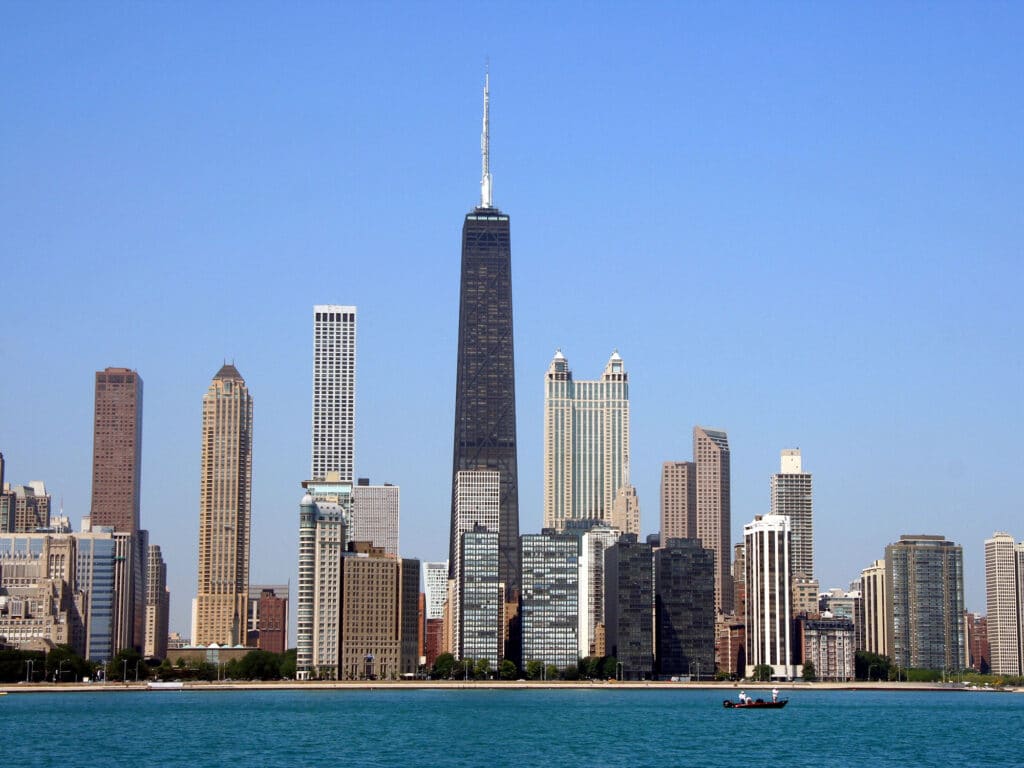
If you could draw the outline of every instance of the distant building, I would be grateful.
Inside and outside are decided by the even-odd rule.
[[[697,539],[696,522],[696,462],[663,462],[661,478],[661,521],[660,534],[665,541],[675,538]]]
[[[486,659],[492,669],[496,669],[503,655],[504,623],[504,604],[502,584],[499,580],[499,533],[478,523],[474,528],[461,534],[459,546],[458,616],[459,622],[457,658],[478,661]]]
[[[140,502],[143,384],[138,372],[126,368],[109,367],[95,373],[95,396],[91,522],[95,526],[110,526],[117,532],[135,533],[140,527]]]
[[[250,544],[252,460],[253,400],[243,378],[234,365],[224,364],[214,377],[203,399],[202,440],[196,621],[192,640],[197,645],[245,645],[246,631]]]
[[[419,559],[401,558],[400,606],[399,674],[408,676],[417,674],[420,662],[422,635],[422,620],[420,612],[420,575],[421,565]]]
[[[425,597],[424,646],[425,663],[428,668],[432,666],[438,655],[446,651],[444,644],[444,620],[447,592],[449,566],[447,560],[438,562],[424,562],[423,567],[423,581]]]
[[[823,617],[818,619],[800,618],[799,623],[804,667],[809,662],[813,663],[816,676],[821,681],[840,682],[854,680],[854,661],[856,649],[855,631],[853,622],[845,618]]]
[[[310,480],[323,482],[333,472],[338,482],[351,484],[353,476],[356,357],[356,306],[316,305],[313,309],[314,332],[313,343],[312,452]]]
[[[612,509],[611,526],[625,533],[635,533],[639,535],[640,529],[640,506],[638,497],[635,487],[627,484],[622,486],[617,490]]]
[[[579,560],[580,538],[569,533],[557,534],[551,529],[545,529],[542,533],[521,535],[522,590],[521,609],[522,660],[526,663],[536,660],[563,669],[578,662],[579,656]]]
[[[755,517],[754,521],[744,526],[747,598],[746,615],[746,677],[753,677],[755,666],[770,665],[773,678],[792,679],[800,674],[794,662],[794,641],[792,630],[790,540],[790,518],[785,515],[769,515]]]
[[[791,519],[791,532],[792,550],[791,559],[793,571],[810,576],[814,575],[812,475],[802,470],[801,453],[799,449],[784,449],[781,453],[781,463],[780,472],[772,475],[770,484],[771,500],[771,513],[785,515]]]
[[[166,565],[163,559],[160,545],[150,544],[147,552],[146,575],[145,624],[145,642],[142,654],[147,658],[163,659],[167,657],[167,646],[169,615],[169,592],[167,588]]]
[[[456,561],[451,567],[451,575],[455,585],[451,607],[453,652],[457,658],[461,658],[464,633],[462,627],[463,609],[461,601],[467,585],[463,577],[462,534],[474,531],[489,531],[498,533],[501,507],[500,500],[501,478],[500,472],[493,470],[464,470],[457,472],[455,480],[455,502],[452,522],[456,536],[452,551]],[[485,562],[472,560],[475,567],[483,567]],[[485,578],[481,571],[473,578]],[[518,546],[515,561],[519,563]],[[500,584],[500,577],[495,577],[495,582]],[[486,578],[490,579],[491,575],[487,573]],[[474,586],[470,589],[483,588]]]
[[[987,637],[990,648],[990,665],[992,673],[1004,675],[1024,675],[1024,543],[1018,544],[1008,533],[998,532],[984,542],[985,558],[987,620]]]
[[[26,485],[13,485],[4,482],[0,496],[0,533],[31,533],[41,528],[50,527],[51,499],[47,493],[43,482],[36,480]]]
[[[833,588],[819,595],[819,612],[823,614],[827,612],[836,618],[846,618],[854,625],[856,641],[856,650],[864,650],[864,639],[861,629],[865,622],[864,602],[860,589],[843,590],[839,588]],[[853,586],[861,586],[858,581]]]
[[[569,520],[595,519],[616,526],[613,518],[620,489],[629,486],[629,418],[628,377],[618,351],[612,354],[600,379],[596,381],[575,381],[563,354],[557,350],[545,377],[544,483],[544,528],[562,531]],[[638,514],[634,492],[628,490],[620,502],[618,528],[639,535]]]
[[[743,677],[746,673],[746,628],[742,619],[732,615],[718,614],[716,621],[716,662],[718,671],[723,672],[733,677]]]
[[[802,615],[814,619],[820,614],[819,601],[819,590],[820,586],[818,580],[803,573],[795,572],[792,576],[792,608],[794,617]]]
[[[655,640],[657,672],[663,676],[692,675],[697,679],[714,676],[715,637],[714,586],[714,552],[701,546],[699,541],[692,539],[668,539],[665,547],[654,551],[656,633]]]
[[[886,547],[886,582],[889,587],[889,600],[887,608],[888,644],[893,662],[900,667],[952,670],[959,669],[964,657],[963,640],[963,617],[964,611],[962,547],[940,536],[928,535],[903,535],[899,541]]]
[[[889,600],[886,584],[886,573],[885,560],[875,560],[873,564],[861,571],[861,588],[864,618],[863,625],[858,632],[861,646],[865,651],[889,657],[887,608]]]
[[[975,613],[965,612],[964,622],[965,630],[965,669],[972,669],[982,674],[987,674],[991,672],[991,650],[988,636],[987,617]]]
[[[605,593],[605,551],[618,540],[621,532],[598,521],[571,521],[567,523],[566,532],[580,537],[579,554],[578,596],[577,601],[579,622],[577,634],[579,643],[578,652],[580,658],[604,655]],[[603,639],[598,639],[600,633]]]
[[[273,653],[281,654],[287,650],[289,601],[289,584],[280,585],[250,585],[248,594],[249,602],[249,629],[247,645]]]
[[[635,534],[624,534],[616,543],[605,550],[605,650],[607,655],[614,656],[621,665],[620,673],[623,679],[634,680],[650,678],[653,672],[654,657],[653,618],[654,595],[652,549],[646,542],[638,542]]]
[[[399,555],[400,491],[399,486],[386,483],[382,485],[370,485],[369,480],[361,477],[352,490],[352,511],[349,537],[349,541],[369,541],[393,555]]]
[[[378,679],[396,679],[401,673],[401,605],[402,601],[401,560],[366,542],[353,542],[342,560],[340,591],[341,597],[339,667],[339,678],[347,680]]]
[[[342,562],[346,547],[345,522],[351,506],[351,484],[337,481],[338,473],[332,473],[330,479],[321,483],[311,481],[305,484],[307,492],[300,502],[299,561],[297,600],[296,663],[298,679],[339,679],[339,653],[341,638],[341,595],[338,587],[342,576]]]
[[[715,551],[716,560],[715,597],[715,609],[723,613],[731,613],[733,609],[733,588],[730,574],[731,524],[730,449],[726,432],[697,426],[693,431],[693,453],[696,464],[697,503],[696,518],[697,537],[704,547]]]

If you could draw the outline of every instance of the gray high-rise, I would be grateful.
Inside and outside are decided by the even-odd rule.
[[[771,513],[785,515],[791,519],[791,563],[793,573],[799,573],[809,577],[814,575],[813,548],[813,520],[812,475],[802,470],[801,454],[799,449],[784,449],[781,453],[780,472],[772,475],[770,484],[771,500]]]
[[[483,169],[480,205],[466,215],[463,228],[452,481],[452,523],[450,533],[450,568],[454,569],[456,561],[455,489],[457,473],[464,470],[497,470],[500,474],[499,577],[509,595],[519,590],[519,533],[511,259],[509,216],[493,206],[489,165],[489,88],[485,81],[482,145]]]

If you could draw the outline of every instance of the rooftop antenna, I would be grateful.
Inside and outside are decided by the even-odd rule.
[[[485,83],[483,95],[483,119],[481,141],[482,163],[481,196],[481,208],[492,208],[492,180],[489,165],[489,59],[485,71]]]

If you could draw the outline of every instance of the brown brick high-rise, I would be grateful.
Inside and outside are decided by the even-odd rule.
[[[136,533],[140,526],[140,497],[143,383],[138,373],[126,368],[109,367],[95,374],[95,397],[93,471],[91,513],[91,525],[111,526],[118,532]]]

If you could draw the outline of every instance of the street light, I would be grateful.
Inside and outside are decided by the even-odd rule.
[[[137,662],[136,667],[135,682],[138,683],[139,679],[139,667],[141,662],[140,658]]]
[[[65,659],[60,662],[57,672],[55,674],[55,682],[62,682],[62,670],[64,665],[70,663],[70,659]]]
[[[26,660],[26,682],[30,682],[34,676],[34,660],[28,659],[30,660]]]
[[[124,659],[123,662],[123,677],[122,679],[124,684],[127,685],[127,659]]]

